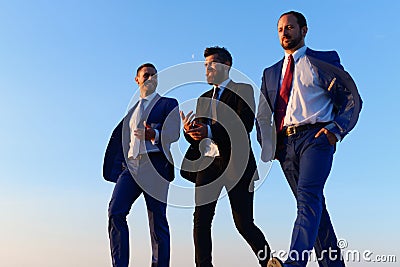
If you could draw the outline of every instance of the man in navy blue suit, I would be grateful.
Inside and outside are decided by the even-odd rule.
[[[337,141],[341,141],[356,124],[361,108],[362,102],[353,80],[340,63],[339,55],[334,51],[325,52],[312,50],[306,47],[304,40],[308,30],[305,17],[300,13],[293,11],[282,14],[278,21],[278,33],[280,42],[285,52],[284,58],[272,66],[264,70],[257,119],[258,139],[262,146],[262,160],[267,161],[277,158],[297,201],[297,216],[294,225],[288,259],[283,263],[279,258],[272,258],[268,263],[268,267],[283,266],[306,266],[308,259],[308,254],[314,247],[319,261],[319,266],[326,266],[333,267],[346,265],[340,256],[340,250],[337,245],[337,240],[326,206],[323,192],[326,181],[330,172]],[[277,137],[276,146],[270,143],[275,132]],[[267,111],[273,110],[273,120]]]
[[[155,92],[158,83],[157,78],[157,71],[154,65],[149,62],[138,67],[135,80],[139,87],[140,93],[140,99],[129,111],[113,132],[106,151],[103,168],[103,175],[106,180],[116,183],[109,206],[109,233],[112,261],[113,267],[127,267],[129,263],[129,234],[126,218],[135,200],[143,193],[148,211],[150,233],[153,253],[152,266],[165,267],[169,266],[170,256],[170,240],[169,227],[166,215],[167,197],[169,184],[174,178],[174,170],[172,158],[170,151],[170,144],[178,140],[180,129],[180,117],[178,109],[178,103],[175,99],[162,97]]]

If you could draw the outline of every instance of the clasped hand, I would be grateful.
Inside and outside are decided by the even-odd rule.
[[[208,129],[206,124],[198,122],[195,118],[195,113],[194,115],[192,110],[186,116],[183,111],[180,111],[180,115],[183,123],[184,131],[187,134],[193,139],[197,141],[199,141],[207,137],[208,133]]]
[[[143,124],[145,128],[140,129],[138,128],[134,130],[134,136],[139,139],[142,140],[146,140],[150,141],[155,139],[155,130],[149,125],[144,120]]]

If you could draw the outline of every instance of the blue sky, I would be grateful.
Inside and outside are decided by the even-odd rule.
[[[400,3],[394,0],[372,1],[251,1],[236,3],[229,1],[174,2],[160,1],[37,1],[0,1],[0,122],[2,127],[0,151],[0,265],[11,267],[50,267],[111,266],[107,233],[107,207],[113,185],[102,180],[101,173],[103,155],[111,131],[124,114],[131,98],[137,90],[133,74],[140,64],[151,61],[161,70],[182,63],[202,60],[204,47],[216,45],[227,47],[233,55],[234,67],[249,77],[258,86],[264,69],[284,56],[277,38],[276,23],[280,14],[289,10],[299,10],[307,17],[309,29],[305,44],[314,49],[338,51],[344,66],[351,74],[359,88],[364,104],[358,125],[338,146],[331,175],[325,188],[327,203],[338,237],[346,239],[351,250],[371,250],[376,255],[396,255],[400,262],[400,252],[396,242],[400,237],[397,227],[400,221],[396,206],[400,202],[398,173],[400,144],[396,137],[400,129],[397,119],[397,110],[400,93],[398,82],[399,58],[397,51],[400,33],[397,20]],[[255,200],[255,220],[267,237],[273,249],[288,249],[295,212],[295,202],[278,164],[274,162],[268,176],[257,189]],[[213,227],[215,266],[257,266],[257,262],[247,245],[234,228],[227,199],[223,197],[218,205]],[[172,248],[171,266],[193,266],[192,208],[169,207],[168,214],[171,228]],[[149,266],[150,254],[147,220],[143,199],[139,199],[128,218],[131,229],[132,266]],[[185,86],[177,96],[180,101],[196,97],[209,88],[205,86]],[[379,266],[375,263],[364,262],[348,266]],[[178,175],[175,184],[184,183]],[[253,143],[254,151],[259,151],[258,144]]]

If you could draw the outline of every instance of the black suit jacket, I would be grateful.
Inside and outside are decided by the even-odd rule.
[[[213,89],[210,90],[201,95],[197,102],[196,113],[196,120],[203,123],[210,124],[212,140],[218,147],[220,154],[222,164],[227,168],[225,176],[229,179],[238,179],[242,177],[252,178],[256,171],[256,164],[252,150],[249,134],[253,130],[255,114],[255,103],[252,85],[230,81],[224,89],[219,99],[217,106],[217,121],[211,124],[211,105]],[[210,158],[203,156],[203,142],[192,139],[189,135],[185,134],[185,137],[190,144],[182,164],[181,171],[181,175],[194,183],[197,175],[196,169],[206,162],[210,162]],[[189,167],[193,172],[188,171]]]

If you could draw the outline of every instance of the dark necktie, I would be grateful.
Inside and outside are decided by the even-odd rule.
[[[281,132],[283,128],[284,124],[284,120],[286,113],[287,106],[292,86],[293,75],[294,69],[294,60],[292,55],[289,55],[288,59],[288,63],[279,93],[277,97],[277,99],[275,111],[275,121],[277,133]]]
[[[220,89],[217,85],[216,87],[214,87],[213,97],[211,98],[215,99],[218,99],[219,91],[220,93]]]
[[[211,123],[215,123],[215,122],[217,119],[217,111],[216,109],[218,98],[219,93],[220,89],[217,85],[215,88],[214,86],[214,90],[211,102],[211,119],[212,117]]]

